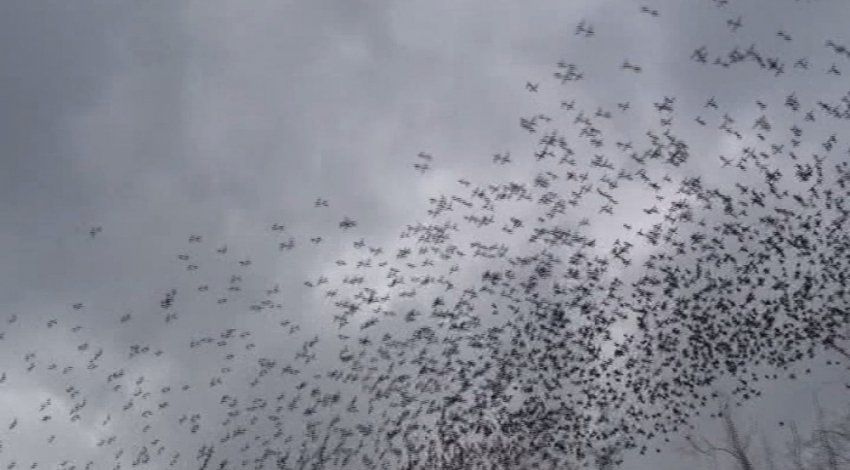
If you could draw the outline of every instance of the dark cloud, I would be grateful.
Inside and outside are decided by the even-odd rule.
[[[660,128],[653,104],[668,96],[677,97],[676,123],[694,127],[697,114],[715,122],[728,112],[751,138],[757,100],[769,101],[774,128],[786,131],[800,116],[780,107],[792,91],[805,101],[845,92],[842,79],[791,70],[793,62],[804,56],[825,72],[832,62],[846,68],[847,61],[824,46],[826,38],[842,42],[842,5],[794,1],[766,10],[758,1],[726,6],[660,2],[658,19],[640,13],[638,5],[556,2],[381,2],[326,0],[293,4],[270,2],[19,3],[0,6],[0,259],[5,281],[0,288],[1,357],[10,357],[1,409],[1,429],[16,415],[22,420],[17,433],[4,440],[3,461],[17,459],[19,467],[39,459],[111,462],[120,448],[135,453],[149,434],[168,444],[167,452],[152,459],[165,465],[177,449],[192,463],[199,446],[221,437],[216,424],[228,419],[221,395],[239,398],[242,411],[261,398],[285,408],[299,382],[340,363],[333,301],[303,284],[328,276],[342,292],[357,289],[340,281],[347,271],[335,262],[390,259],[411,240],[398,237],[403,228],[428,220],[429,198],[462,193],[458,178],[486,186],[497,179],[533,179],[542,166],[531,164],[541,134],[528,135],[517,126],[518,118],[545,112],[570,131],[575,114],[560,109],[560,101],[574,99],[589,117],[600,107],[615,115],[605,137],[645,147],[645,130]],[[672,178],[700,175],[713,184],[758,183],[759,175],[718,171],[718,155],[740,154],[741,141],[719,131],[711,135],[690,129],[681,134],[694,148],[689,166],[668,169]],[[580,205],[571,214],[596,218],[587,232],[600,238],[599,255],[622,233],[623,222],[641,226],[654,196],[638,182],[621,188],[623,212],[600,220],[597,206]],[[785,57],[787,74],[777,78],[754,66],[730,70],[694,63],[689,56],[704,44],[713,56],[754,43],[766,54]],[[809,382],[784,382],[750,410],[758,418],[797,413],[785,405],[834,378],[819,368]],[[529,249],[525,240],[504,236],[500,224],[475,231],[466,226],[453,239],[462,248],[479,239],[506,243],[519,254]],[[479,273],[497,262],[467,259],[454,279],[458,291],[480,280]],[[551,77],[559,60],[579,65],[588,78],[563,85]],[[51,397],[58,442],[44,451],[49,436],[37,410]],[[315,333],[323,342],[314,363],[295,355]],[[392,299],[399,313],[431,301],[438,287],[411,300]],[[378,286],[377,297],[390,293],[384,274],[366,270],[364,286]],[[679,468],[682,463],[664,454],[664,460],[634,460],[637,468]],[[634,269],[617,272],[626,280],[638,277],[638,264],[657,249],[638,245]],[[276,359],[275,377],[250,385],[261,370],[260,359]],[[266,420],[251,424],[250,432],[267,439],[279,425]],[[419,151],[434,155],[430,170],[420,175],[412,166]],[[68,423],[65,416],[84,396],[89,401],[79,423]],[[359,393],[364,410],[369,398],[355,382],[340,387],[346,397]],[[595,26],[595,37],[576,37],[575,26],[582,19]],[[514,165],[492,165],[492,154],[511,151]],[[277,374],[286,362],[305,370],[303,378]],[[398,319],[383,330],[403,337],[410,327]],[[141,432],[147,407],[157,414],[150,434]],[[306,417],[283,424],[286,435],[299,433]],[[741,14],[744,26],[734,35],[725,21]],[[524,205],[505,206],[519,217],[535,218]],[[204,431],[189,432],[195,412],[203,415]],[[643,68],[638,76],[620,69],[625,59]],[[172,309],[159,304],[172,288],[177,290]],[[402,412],[381,402],[374,416]],[[721,110],[711,113],[702,105],[715,95]],[[236,462],[241,454],[221,442],[222,452]],[[358,222],[349,232],[338,227],[345,216]],[[37,351],[33,373],[21,358]],[[526,81],[541,82],[537,95],[524,89]],[[103,352],[97,368],[86,369],[100,347]],[[298,241],[294,250],[279,249],[292,235]],[[807,134],[810,152],[824,137]],[[633,107],[626,116],[616,106],[627,99]],[[53,362],[74,372],[47,372]],[[818,133],[829,135],[832,124],[818,123]],[[123,369],[127,375],[105,383],[106,377]],[[790,43],[776,36],[780,29],[794,36]],[[250,422],[248,411],[228,423]],[[319,197],[329,200],[328,208],[313,207]],[[203,242],[189,243],[191,234],[203,234]],[[281,233],[270,229],[276,222],[288,227]],[[120,443],[97,446],[114,435]],[[682,256],[682,267],[696,262]],[[91,238],[93,225],[104,229]],[[367,250],[383,247],[383,256]],[[296,324],[301,336],[288,333]]]

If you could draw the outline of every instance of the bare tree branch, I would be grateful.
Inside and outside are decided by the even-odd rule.
[[[766,465],[768,470],[776,470],[776,464],[774,458],[774,453],[765,435],[762,433],[762,444],[764,451],[765,455],[765,459]]]
[[[796,470],[805,470],[802,460],[803,445],[801,440],[795,423],[793,422],[789,424],[793,439],[791,446],[791,457]]]

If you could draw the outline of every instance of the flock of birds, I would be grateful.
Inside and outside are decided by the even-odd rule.
[[[81,426],[95,437],[90,460],[60,457],[55,468],[84,470],[146,466],[156,468],[403,469],[570,468],[578,463],[608,468],[623,462],[624,451],[661,451],[653,444],[683,431],[716,402],[718,383],[731,383],[738,403],[758,397],[768,381],[796,375],[800,361],[825,356],[829,366],[840,366],[850,355],[843,347],[850,314],[846,309],[850,231],[846,228],[850,153],[838,132],[821,135],[825,123],[850,121],[850,93],[809,102],[792,91],[780,102],[756,101],[754,125],[737,116],[753,110],[722,111],[723,96],[706,97],[701,115],[683,116],[676,96],[665,96],[651,104],[659,124],[646,132],[642,142],[613,142],[607,130],[618,118],[636,123],[637,102],[618,102],[616,110],[584,108],[573,99],[559,103],[574,128],[561,133],[545,113],[519,120],[521,128],[540,139],[535,154],[523,160],[506,152],[492,156],[495,166],[521,165],[535,174],[527,180],[480,184],[460,178],[457,193],[431,198],[427,221],[406,226],[393,248],[372,246],[363,237],[352,242],[358,259],[338,259],[333,270],[297,286],[325,302],[337,331],[311,334],[299,319],[287,316],[289,289],[276,284],[256,298],[244,293],[253,261],[230,258],[227,245],[212,246],[203,235],[190,235],[186,251],[174,255],[192,276],[202,271],[204,253],[233,264],[235,271],[222,286],[200,281],[195,292],[168,287],[157,300],[162,322],[178,332],[187,298],[207,298],[223,309],[248,309],[295,345],[290,358],[268,354],[262,332],[239,326],[200,334],[179,345],[130,344],[127,357],[85,338],[85,326],[58,316],[38,326],[72,339],[75,351],[46,352],[31,344],[18,363],[5,351],[0,369],[0,391],[42,373],[46,384],[66,384],[61,399],[47,398],[35,409],[4,408],[0,452],[5,468],[46,468],[41,458],[66,438],[51,426]],[[762,71],[765,80],[786,74],[840,76],[839,66],[811,57],[783,60],[754,45],[713,55],[702,45],[689,58],[701,66]],[[142,373],[165,361],[184,361],[187,353],[216,369],[202,379],[190,375],[179,383],[162,383]],[[712,162],[692,154],[689,133],[714,129],[743,149]],[[269,228],[280,253],[321,245],[331,234],[297,239],[282,222]],[[578,66],[561,61],[554,76],[564,87],[585,77]],[[0,328],[0,352],[22,322],[24,315],[11,314]],[[575,33],[583,41],[603,35],[604,30],[581,20]],[[833,38],[824,44],[836,61],[850,59],[850,50]],[[434,157],[422,152],[412,167],[421,173],[433,170]],[[137,319],[125,312],[114,320],[120,328],[132,328]],[[644,6],[636,12],[658,22],[665,12]],[[343,233],[363,229],[347,216],[338,222]],[[735,13],[726,24],[733,34],[747,29]],[[628,59],[619,67],[625,74],[646,72]],[[96,226],[89,233],[93,243],[109,233]],[[705,167],[721,176],[717,185],[704,175]],[[727,0],[714,0],[720,12],[732,8]],[[326,210],[330,201],[318,198],[314,210]],[[541,94],[540,83],[526,83],[527,91]],[[80,314],[90,308],[83,302],[69,306]],[[784,29],[777,35],[784,43],[794,40]],[[784,119],[794,120],[789,130],[775,124]],[[703,174],[687,165],[699,159]],[[190,438],[202,443],[189,451]]]

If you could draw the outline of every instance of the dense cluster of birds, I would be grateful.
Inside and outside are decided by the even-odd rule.
[[[24,345],[17,363],[8,344],[33,318],[11,313],[0,328],[0,389],[26,385],[39,373],[44,384],[65,389],[61,399],[46,397],[36,410],[4,404],[0,454],[6,468],[46,468],[39,456],[68,444],[67,453],[80,452],[78,439],[93,440],[91,459],[59,458],[60,469],[181,468],[380,469],[566,468],[578,462],[607,468],[622,462],[624,451],[648,452],[656,441],[682,431],[715,402],[717,385],[726,380],[739,403],[760,396],[766,381],[797,376],[796,365],[822,355],[835,367],[850,356],[843,346],[850,313],[846,308],[850,241],[846,200],[850,182],[850,145],[826,124],[850,122],[850,93],[813,99],[791,91],[780,101],[758,100],[747,110],[718,96],[706,96],[700,114],[685,116],[677,96],[662,96],[650,104],[658,124],[635,142],[609,138],[617,119],[639,122],[637,101],[616,102],[617,108],[583,107],[574,97],[559,103],[572,128],[567,132],[554,127],[558,117],[540,114],[520,119],[520,128],[539,140],[534,155],[523,159],[506,151],[491,157],[495,167],[520,165],[530,178],[477,184],[471,177],[458,180],[458,192],[431,198],[426,220],[406,226],[393,247],[371,246],[355,218],[343,217],[338,224],[343,236],[353,236],[354,259],[338,259],[333,269],[296,286],[321,300],[336,330],[314,333],[289,312],[288,288],[277,283],[258,293],[247,293],[253,263],[199,234],[189,235],[185,251],[173,255],[194,281],[202,278],[205,255],[234,268],[224,285],[199,280],[195,292],[169,286],[158,296],[159,322],[180,333],[206,331],[176,344],[132,343],[126,356],[86,335],[86,302],[70,304],[71,316],[58,315],[37,326],[54,346]],[[834,37],[824,43],[836,63],[816,56],[785,60],[778,51],[753,45],[712,54],[706,44],[688,57],[700,67],[757,71],[764,81],[787,75],[838,77],[850,50]],[[185,314],[191,300],[253,313],[266,332],[239,324],[218,330]],[[318,250],[333,234],[298,237],[279,221],[268,229],[276,251]],[[713,128],[743,150],[714,157],[692,154],[692,140]],[[196,364],[180,383],[163,383],[155,377],[165,361]],[[553,76],[563,88],[585,77],[581,67],[561,61]],[[574,31],[580,42],[606,34],[604,29],[582,19]],[[288,359],[262,340],[271,329],[293,346]],[[414,170],[425,174],[440,160],[424,152],[415,157]],[[725,24],[736,35],[746,31],[745,19],[731,12]],[[665,12],[644,5],[635,12],[648,21],[662,21]],[[626,60],[613,67],[621,73],[644,74],[647,67]],[[129,329],[142,320],[123,312],[115,317],[115,327]],[[542,97],[547,84],[526,82],[526,90]],[[110,232],[97,225],[89,233],[93,244]],[[333,202],[318,197],[313,209],[324,212]],[[732,9],[727,0],[713,0],[721,13]],[[786,29],[776,35],[787,44],[795,39]],[[99,313],[96,322],[113,321]]]

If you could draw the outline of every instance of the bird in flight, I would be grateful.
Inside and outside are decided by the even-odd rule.
[[[736,32],[742,25],[741,19],[742,20],[741,16],[738,16],[737,19],[733,20],[731,19],[727,20],[727,25],[731,28],[733,32]]]
[[[493,163],[505,165],[504,164],[511,163],[510,152],[506,152],[504,153],[494,154],[493,157]]]

